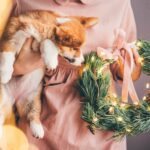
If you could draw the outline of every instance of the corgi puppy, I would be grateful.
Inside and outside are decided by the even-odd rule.
[[[20,117],[26,117],[29,122],[31,130],[34,136],[38,138],[43,138],[44,134],[44,130],[40,121],[41,102],[40,98],[42,89],[42,80],[44,76],[44,72],[45,68],[40,68],[33,71],[23,76],[19,77],[12,77],[14,63],[17,56],[21,53],[21,49],[23,45],[27,38],[32,37],[34,38],[34,42],[32,44],[32,50],[36,51],[40,50],[41,56],[43,58],[46,68],[51,69],[55,69],[58,64],[58,56],[59,54],[69,60],[71,64],[77,65],[81,65],[84,59],[82,53],[81,48],[84,44],[86,40],[86,29],[98,23],[98,19],[94,17],[68,17],[62,16],[50,11],[44,11],[38,10],[36,11],[28,12],[24,14],[19,15],[18,17],[14,17],[10,18],[10,21],[7,26],[2,39],[0,43],[0,79],[1,83],[0,94],[0,132],[4,123],[8,113],[13,104],[16,103],[17,109]]]

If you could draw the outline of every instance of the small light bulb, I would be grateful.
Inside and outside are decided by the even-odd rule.
[[[116,106],[117,104],[116,100],[115,102],[114,100],[112,103],[113,106]]]
[[[117,116],[117,121],[120,122],[124,121],[123,120],[123,118],[119,116],[118,118]]]
[[[112,113],[110,114],[114,113],[114,107],[110,107],[109,109],[109,113]]]
[[[130,133],[131,131],[131,129],[127,128],[126,131]]]
[[[138,41],[136,45],[141,48],[143,45],[143,43],[139,41]]]
[[[143,57],[139,57],[138,60],[139,64],[140,62],[142,66],[143,64],[144,58]]]
[[[101,68],[97,70],[97,73],[100,74],[102,73],[103,68]]]
[[[117,98],[117,97],[116,93],[113,93],[113,97],[116,98]]]
[[[105,52],[101,51],[100,54],[102,56],[106,55],[105,54]]]
[[[95,60],[95,56],[92,56],[91,58],[91,62],[94,62]]]
[[[134,105],[139,106],[139,102],[134,102]]]
[[[144,95],[143,100],[146,101],[147,97],[145,96]]]
[[[149,89],[150,88],[150,84],[148,83],[146,83],[146,88]]]
[[[147,111],[150,111],[150,105],[148,108],[147,106]]]
[[[93,120],[93,122],[97,122],[98,120],[98,118],[94,117]]]
[[[87,71],[89,69],[89,65],[85,65],[83,69],[83,72]]]
[[[126,104],[122,103],[120,105],[121,108],[125,108]]]

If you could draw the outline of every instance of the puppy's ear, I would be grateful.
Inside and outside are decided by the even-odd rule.
[[[75,16],[77,17],[72,17],[74,18],[80,21],[80,22],[85,28],[89,28],[95,25],[99,22],[99,19],[96,17],[83,17]]]

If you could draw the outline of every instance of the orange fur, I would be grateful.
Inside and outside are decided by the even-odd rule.
[[[85,42],[86,38],[85,34],[86,28],[90,27],[96,24],[98,20],[97,18],[89,17],[63,17],[53,12],[49,11],[41,11],[37,11],[27,12],[27,13],[19,15],[18,17],[12,17],[6,28],[6,30],[3,37],[1,42],[0,43],[0,50],[3,55],[4,51],[5,53],[4,59],[7,55],[7,52],[12,52],[15,56],[19,54],[23,44],[28,37],[33,36],[37,42],[41,42],[45,40],[45,39],[49,39],[54,42],[56,46],[59,47],[59,52],[62,56],[67,57],[76,58],[81,57],[81,52],[80,48],[82,47]],[[41,90],[41,83],[37,88],[36,95],[32,97],[32,101],[31,99],[30,101],[28,97],[24,100],[16,104],[17,106],[18,111],[21,117],[25,116],[28,120],[34,127],[34,125],[33,121],[39,125],[40,124],[40,118],[41,104],[40,100]],[[1,97],[2,91],[0,88],[0,106],[1,104],[1,99],[4,97]],[[38,75],[42,72],[38,70],[35,76],[40,76]],[[6,115],[5,110],[1,110],[4,112],[4,120]],[[39,79],[39,83],[41,82],[42,78],[41,76]],[[62,18],[63,19],[59,22],[58,18]],[[37,137],[41,138],[44,136],[40,136],[36,135]],[[11,63],[12,67],[14,62],[13,60]],[[4,70],[4,74],[7,71],[10,71],[8,70]],[[65,19],[69,19],[68,21],[64,21]],[[7,106],[3,109],[7,110]],[[43,77],[44,73],[43,71],[42,75]],[[2,76],[3,74],[1,74],[1,78]],[[21,77],[19,78],[23,78],[25,77]],[[2,64],[3,66],[3,61]]]
[[[38,30],[43,39],[55,37],[54,41],[59,44],[66,46],[73,47],[80,47],[85,41],[85,28],[95,25],[98,21],[98,19],[93,17],[67,17],[73,20],[72,21],[64,23],[60,25],[56,23],[56,18],[61,17],[61,16],[53,12],[49,11],[38,11],[40,10],[36,11],[28,12],[27,13],[19,15],[18,17],[12,17],[9,22],[4,33],[4,35],[2,39],[3,43],[2,41],[0,45],[0,50],[2,51],[6,51],[11,50],[8,45],[7,43],[8,41],[6,40],[10,40],[16,31],[21,30],[27,31],[26,30],[31,24],[37,30]]]

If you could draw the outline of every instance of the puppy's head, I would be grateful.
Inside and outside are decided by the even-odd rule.
[[[60,50],[60,54],[64,57],[68,59],[72,64],[79,65],[84,61],[83,55],[81,49],[81,47],[85,44],[86,38],[86,29],[97,24],[98,20],[98,18],[92,17],[57,17],[56,20],[56,26],[53,37],[54,42],[57,44]]]

